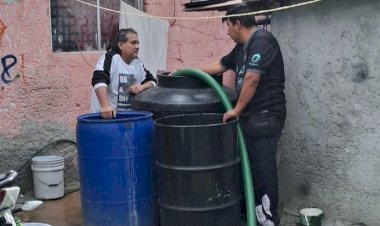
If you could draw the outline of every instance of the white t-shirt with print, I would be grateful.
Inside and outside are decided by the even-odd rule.
[[[119,54],[115,54],[112,58],[112,61],[110,69],[110,84],[100,83],[96,84],[92,91],[90,113],[100,112],[101,108],[100,103],[95,93],[95,89],[102,86],[106,86],[107,88],[108,99],[109,103],[112,108],[117,110],[126,109],[130,108],[130,97],[129,90],[130,86],[136,84],[140,84],[145,79],[146,75],[142,61],[140,59],[136,59],[132,60],[130,64],[125,63]],[[99,58],[95,70],[103,71],[104,69],[105,54]]]

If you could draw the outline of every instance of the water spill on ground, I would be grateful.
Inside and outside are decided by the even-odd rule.
[[[77,191],[70,194],[66,195],[62,198],[54,200],[49,200],[45,201],[41,206],[34,210],[30,212],[24,212],[17,215],[24,223],[31,222],[45,223],[54,226],[82,226],[83,224],[81,215],[80,198],[80,193],[81,192]]]
[[[24,212],[17,215],[24,223],[31,222],[36,222],[49,224],[53,226],[83,226],[82,215],[81,217],[80,195],[80,191],[76,191],[66,195],[62,198],[54,200],[45,201],[41,206],[34,210],[30,212]],[[291,216],[286,216],[286,214],[283,214],[282,219],[282,225],[286,226],[295,225],[295,217]],[[240,226],[245,226],[246,224],[245,220],[242,220]]]

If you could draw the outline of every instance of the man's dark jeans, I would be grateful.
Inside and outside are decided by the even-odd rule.
[[[276,160],[277,146],[284,124],[284,120],[281,120],[278,116],[270,114],[261,114],[259,115],[253,115],[249,117],[241,117],[239,120],[244,135],[250,162],[255,193],[256,209],[256,214],[259,224],[263,226],[270,226],[279,225],[280,219],[277,213],[278,201],[278,190],[277,167]]]

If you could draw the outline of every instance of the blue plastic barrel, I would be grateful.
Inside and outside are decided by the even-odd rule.
[[[157,179],[155,169],[156,153],[154,147],[154,127],[152,119],[152,113],[139,111],[126,111],[118,112],[116,119],[101,119],[100,114],[88,114],[79,116],[76,130],[80,177],[82,214],[84,225],[89,226],[158,226],[157,189]]]

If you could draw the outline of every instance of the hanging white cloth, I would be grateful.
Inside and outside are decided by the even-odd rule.
[[[148,70],[154,75],[156,75],[157,70],[166,70],[167,53],[168,41],[168,35],[169,23],[166,21],[161,19],[151,18],[139,16],[129,15],[122,13],[120,15],[119,28],[134,28],[138,33],[138,37],[140,42],[140,46],[139,57],[143,62],[147,70]],[[120,11],[122,12],[134,14],[144,15],[145,13],[129,5],[122,1],[120,1]]]

